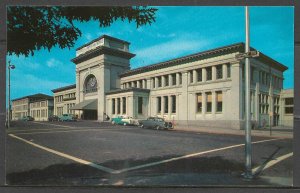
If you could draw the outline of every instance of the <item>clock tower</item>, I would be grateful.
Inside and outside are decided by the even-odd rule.
[[[120,88],[120,81],[119,74],[130,69],[130,59],[136,55],[129,52],[129,47],[130,43],[116,38],[104,35],[76,49],[76,57],[71,60],[72,62],[76,64],[76,107],[81,113],[80,117],[84,119],[95,119],[101,121],[105,120],[106,108],[105,100],[106,92]]]

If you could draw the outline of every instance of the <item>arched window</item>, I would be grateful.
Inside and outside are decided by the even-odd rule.
[[[95,76],[94,75],[90,75],[86,78],[84,86],[84,92],[87,93],[97,92],[97,81]]]

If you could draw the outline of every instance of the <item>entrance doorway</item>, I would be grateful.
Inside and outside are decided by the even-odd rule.
[[[97,120],[98,116],[97,114],[97,110],[83,110],[82,119],[85,120]]]

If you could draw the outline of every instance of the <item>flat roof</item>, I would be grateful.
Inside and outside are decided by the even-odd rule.
[[[30,100],[35,100],[33,101],[40,100],[49,99],[53,99],[53,96],[48,95],[40,93],[36,93],[38,94],[29,95],[17,98],[12,100],[13,101],[21,100],[24,99],[28,98]]]
[[[113,37],[109,36],[105,34],[101,36],[81,46],[76,49],[76,51],[82,48],[92,44],[93,43],[103,38],[109,39],[115,41],[127,44],[129,45],[130,43],[126,41]]]
[[[50,90],[54,93],[62,91],[71,89],[76,88],[76,84],[71,84],[73,85],[67,85],[69,86],[60,87],[52,90]]]
[[[235,52],[244,52],[245,46],[246,45],[243,42],[237,43],[217,48],[205,51],[200,52],[193,54],[181,57],[150,65],[126,71],[118,76],[123,77],[125,77],[145,72],[151,71],[168,67],[182,64],[183,62],[187,62],[192,60],[196,60],[209,58],[225,54],[227,54]],[[258,59],[270,63],[273,67],[282,71],[284,71],[288,69],[287,67],[273,59],[260,52]],[[251,47],[251,50],[257,50],[255,49]]]

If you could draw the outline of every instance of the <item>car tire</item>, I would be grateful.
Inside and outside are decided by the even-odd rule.
[[[160,126],[158,125],[154,128],[157,130],[161,129],[160,128]]]

